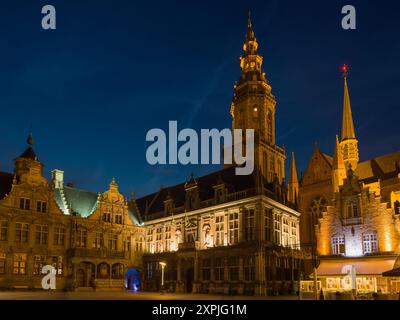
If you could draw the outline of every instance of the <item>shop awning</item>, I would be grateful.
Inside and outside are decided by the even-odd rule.
[[[396,268],[391,270],[390,270],[383,273],[383,276],[388,277],[400,277],[400,268]]]
[[[357,259],[337,259],[321,260],[319,267],[317,269],[317,276],[334,276],[344,275],[343,271],[342,271],[344,267],[350,265],[355,267],[356,273],[358,275],[381,275],[385,272],[393,269],[396,257],[390,257],[368,258],[364,257]]]

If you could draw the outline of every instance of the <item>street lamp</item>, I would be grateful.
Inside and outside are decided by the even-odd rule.
[[[163,290],[164,286],[164,269],[166,265],[166,263],[164,262],[159,262],[159,265],[160,263],[162,269],[161,280],[161,290]]]

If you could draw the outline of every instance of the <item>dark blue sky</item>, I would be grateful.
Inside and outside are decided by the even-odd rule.
[[[248,1],[98,1],[16,1],[2,3],[0,25],[1,50],[0,71],[0,170],[12,171],[12,160],[24,150],[26,137],[32,124],[36,151],[45,166],[46,176],[54,168],[65,170],[65,180],[74,182],[77,187],[98,191],[106,189],[112,177],[116,177],[122,191],[128,195],[132,190],[139,196],[157,190],[161,186],[184,181],[193,170],[197,176],[216,169],[210,166],[170,166],[152,167],[146,163],[145,154],[147,146],[145,136],[148,130],[155,127],[168,128],[168,120],[177,120],[180,128],[228,128],[232,125],[229,112],[234,83],[240,76],[239,60],[246,31],[247,11],[251,8],[254,29],[260,45],[260,52],[264,57],[264,68],[277,99],[277,143],[296,153],[299,171],[304,171],[317,140],[323,152],[332,154],[335,134],[340,133],[343,84],[339,66],[345,62],[350,66],[349,87],[361,159],[367,159],[399,149],[400,29],[400,6],[394,1]],[[341,9],[344,4],[353,4],[357,10],[357,31],[345,31],[340,27]],[[41,6],[52,3],[57,9],[57,31],[41,30]]]

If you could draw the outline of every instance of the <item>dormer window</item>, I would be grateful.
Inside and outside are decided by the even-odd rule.
[[[350,199],[346,201],[346,218],[355,218],[360,216],[360,211],[358,201],[357,199]]]

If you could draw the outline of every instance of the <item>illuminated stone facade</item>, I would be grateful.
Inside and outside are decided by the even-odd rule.
[[[56,288],[73,290],[82,288],[105,289],[123,289],[126,281],[134,284],[134,279],[124,279],[127,268],[141,268],[141,255],[144,231],[131,209],[132,203],[127,201],[120,193],[114,179],[110,185],[109,190],[101,194],[84,191],[64,184],[62,170],[53,170],[51,183],[43,175],[43,165],[38,159],[32,147],[32,136],[28,140],[29,146],[25,152],[15,160],[13,173],[0,172],[0,288],[6,289],[19,288],[41,288],[42,270],[43,265],[52,265],[57,269]]]
[[[347,78],[345,73],[343,116],[341,141],[336,137],[333,158],[323,152],[316,146],[307,168],[300,181],[299,198],[299,210],[301,214],[301,241],[303,246],[315,246],[320,262],[316,275],[323,280],[323,289],[336,290],[350,287],[343,284],[344,271],[340,268],[350,265],[354,267],[355,272],[359,275],[355,289],[366,292],[377,291],[388,292],[392,286],[381,274],[392,269],[400,249],[400,152],[396,152],[365,161],[359,162],[358,143],[355,133],[348,89]],[[312,272],[310,264],[308,270]]]
[[[157,192],[137,200],[138,215],[144,218],[146,230],[146,248],[147,252],[144,256],[144,281],[143,285],[145,290],[156,290],[160,288],[162,272],[160,262],[165,262],[165,288],[177,292],[191,292],[262,295],[294,292],[301,275],[304,254],[299,248],[300,235],[299,230],[300,214],[296,209],[298,186],[297,174],[293,157],[289,186],[285,184],[284,173],[285,150],[275,144],[275,97],[262,69],[262,58],[258,53],[258,44],[249,19],[244,50],[240,65],[242,72],[239,82],[235,84],[233,101],[231,107],[233,129],[255,129],[255,170],[250,176],[237,176],[232,165],[212,174],[198,178],[192,177],[184,183],[168,188],[162,188]]]

